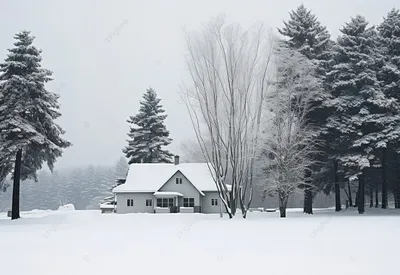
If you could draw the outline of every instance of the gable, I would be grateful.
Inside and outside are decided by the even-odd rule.
[[[155,163],[150,163],[148,164],[131,164],[127,176],[125,183],[118,186],[113,189],[113,192],[117,193],[132,192],[156,192],[162,187],[179,171],[193,186],[200,193],[207,191],[218,191],[209,170],[207,163],[184,163],[176,165],[175,164]]]
[[[178,170],[156,191],[173,191],[183,193],[200,193],[203,197],[204,195],[205,194],[194,185],[192,183],[180,170]],[[178,184],[176,183],[177,178],[178,180]]]

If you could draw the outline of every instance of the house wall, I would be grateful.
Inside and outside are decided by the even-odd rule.
[[[205,213],[220,213],[221,203],[222,203],[220,199],[219,195],[217,191],[213,192],[202,192],[206,195],[203,197],[202,198],[202,203],[201,201],[202,207],[202,212]],[[218,201],[218,205],[216,206],[211,205],[211,199],[217,199]],[[226,210],[223,204],[222,207],[222,212],[226,214]]]
[[[153,193],[118,193],[117,196],[117,214],[136,213],[154,213],[155,199],[153,195]],[[127,199],[133,199],[134,201],[133,206],[127,206]],[[146,199],[152,199],[153,203],[152,206],[146,206]]]
[[[171,192],[177,192],[181,193],[184,197],[190,197],[194,198],[195,204],[195,206],[201,206],[201,196],[202,196],[198,191],[182,174],[183,173],[178,172],[170,179],[166,182],[166,184],[158,191]],[[176,178],[182,178],[182,184],[176,184]],[[179,206],[183,206],[183,200],[181,196],[178,201],[179,205]]]

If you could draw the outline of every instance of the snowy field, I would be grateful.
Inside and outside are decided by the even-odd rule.
[[[155,274],[209,274],[267,274],[274,275],[293,274],[298,275],[383,274],[397,274],[398,246],[400,242],[400,212],[391,208],[378,215],[378,209],[368,209],[366,215],[358,215],[354,209],[338,214],[327,210],[316,210],[314,216],[305,216],[298,210],[289,210],[288,219],[278,219],[278,213],[250,213],[246,221],[238,217],[233,220],[220,219],[218,215],[186,214],[128,214],[124,215],[108,214],[101,214],[97,211],[34,211],[22,213],[21,219],[14,221],[9,220],[4,212],[0,214],[0,257],[1,263],[0,274],[15,275],[48,275]]]

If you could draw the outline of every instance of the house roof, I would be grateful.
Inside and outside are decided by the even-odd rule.
[[[210,172],[207,163],[184,163],[176,165],[175,164],[155,163],[149,163],[147,164],[131,164],[127,176],[125,184],[120,185],[114,188],[113,192],[117,193],[138,192],[157,192],[173,175],[179,171],[194,185],[194,187],[200,191],[217,191],[217,189]]]
[[[155,192],[153,195],[157,197],[158,195],[158,197],[167,196],[184,196],[181,193],[177,192],[167,192],[163,191],[165,192]]]

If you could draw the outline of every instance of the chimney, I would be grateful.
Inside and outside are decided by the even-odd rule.
[[[179,157],[180,156],[176,155],[174,157],[174,163],[175,165],[179,165]]]

